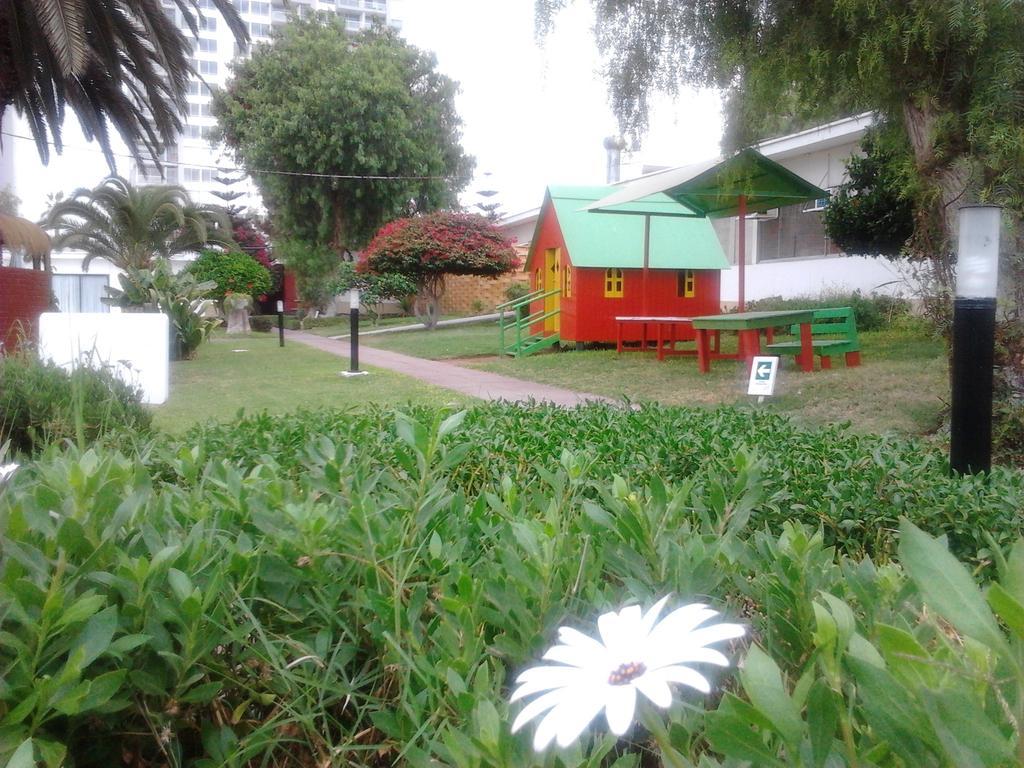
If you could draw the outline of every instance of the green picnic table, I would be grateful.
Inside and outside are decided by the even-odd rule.
[[[763,328],[770,337],[775,327],[786,325],[800,325],[801,352],[795,359],[805,373],[813,371],[813,349],[811,327],[815,311],[809,310],[766,311],[743,312],[693,317],[692,322],[696,337],[698,365],[700,372],[708,373],[711,359],[731,358],[745,360],[749,368],[753,358],[760,354],[760,333]],[[733,356],[710,351],[708,331],[736,331],[739,337],[738,353]]]

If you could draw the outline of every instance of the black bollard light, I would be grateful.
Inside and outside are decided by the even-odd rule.
[[[284,304],[282,300],[278,300],[276,303],[279,335],[279,347],[285,347],[284,334],[284,325],[283,320],[284,308]]]
[[[359,309],[360,305],[360,293],[358,289],[352,288],[349,293],[350,303],[350,370],[342,373],[346,376],[353,376],[366,375],[368,372],[359,370],[358,347]]]
[[[990,471],[991,464],[993,372],[995,325],[1001,207],[990,205],[975,205],[960,208],[956,292],[954,307],[952,350],[952,395],[950,465],[953,473],[970,474]]]

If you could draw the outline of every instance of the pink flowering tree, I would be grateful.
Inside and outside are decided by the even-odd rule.
[[[417,317],[429,328],[435,327],[438,319],[440,298],[443,294],[445,275],[475,275],[493,277],[509,272],[515,267],[516,255],[511,243],[490,221],[480,215],[448,212],[436,212],[425,215],[396,220],[382,227],[360,256],[360,269],[377,274],[399,274],[414,282],[418,289],[415,308]]]

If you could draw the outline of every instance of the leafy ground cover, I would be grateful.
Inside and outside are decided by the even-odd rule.
[[[838,428],[803,430],[776,414],[734,410],[591,407],[572,412],[491,404],[460,415],[420,406],[402,414],[378,408],[254,416],[124,448],[54,449],[17,472],[0,494],[0,579],[1,759],[58,766],[68,754],[75,765],[280,766],[684,766],[1013,765],[1018,761],[1024,690],[1024,544],[1017,544],[1024,501],[1024,474],[1000,469],[987,478],[950,478],[943,455],[917,442],[852,434]],[[512,735],[508,727],[521,705],[507,703],[517,670],[535,662],[563,624],[592,633],[596,614],[632,602],[646,606],[665,593],[677,604],[698,598],[749,627],[747,639],[727,649],[734,668],[714,674],[719,692],[705,697],[681,688],[668,711],[641,708],[641,722],[620,742],[599,721],[577,745],[544,755],[532,752],[529,733]],[[911,522],[943,534],[968,567]]]
[[[365,403],[465,403],[471,398],[439,389],[392,371],[373,368],[370,376],[345,378],[339,374],[349,366],[346,360],[296,343],[286,343],[284,348],[279,347],[277,335],[252,334],[244,337],[217,336],[199,348],[196,359],[172,364],[170,397],[167,403],[153,409],[153,424],[165,430],[180,432],[198,421],[229,419],[239,411],[281,413],[301,407],[337,407]]]

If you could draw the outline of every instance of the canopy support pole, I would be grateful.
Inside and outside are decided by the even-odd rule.
[[[746,205],[747,202],[746,195],[740,194],[738,200],[738,233],[737,242],[738,290],[738,312],[745,312],[745,264],[746,254],[745,239]]]
[[[642,288],[643,292],[642,301],[642,314],[647,317],[649,313],[648,291],[649,259],[651,218],[649,215],[645,215],[644,220],[643,270],[642,277]]]

